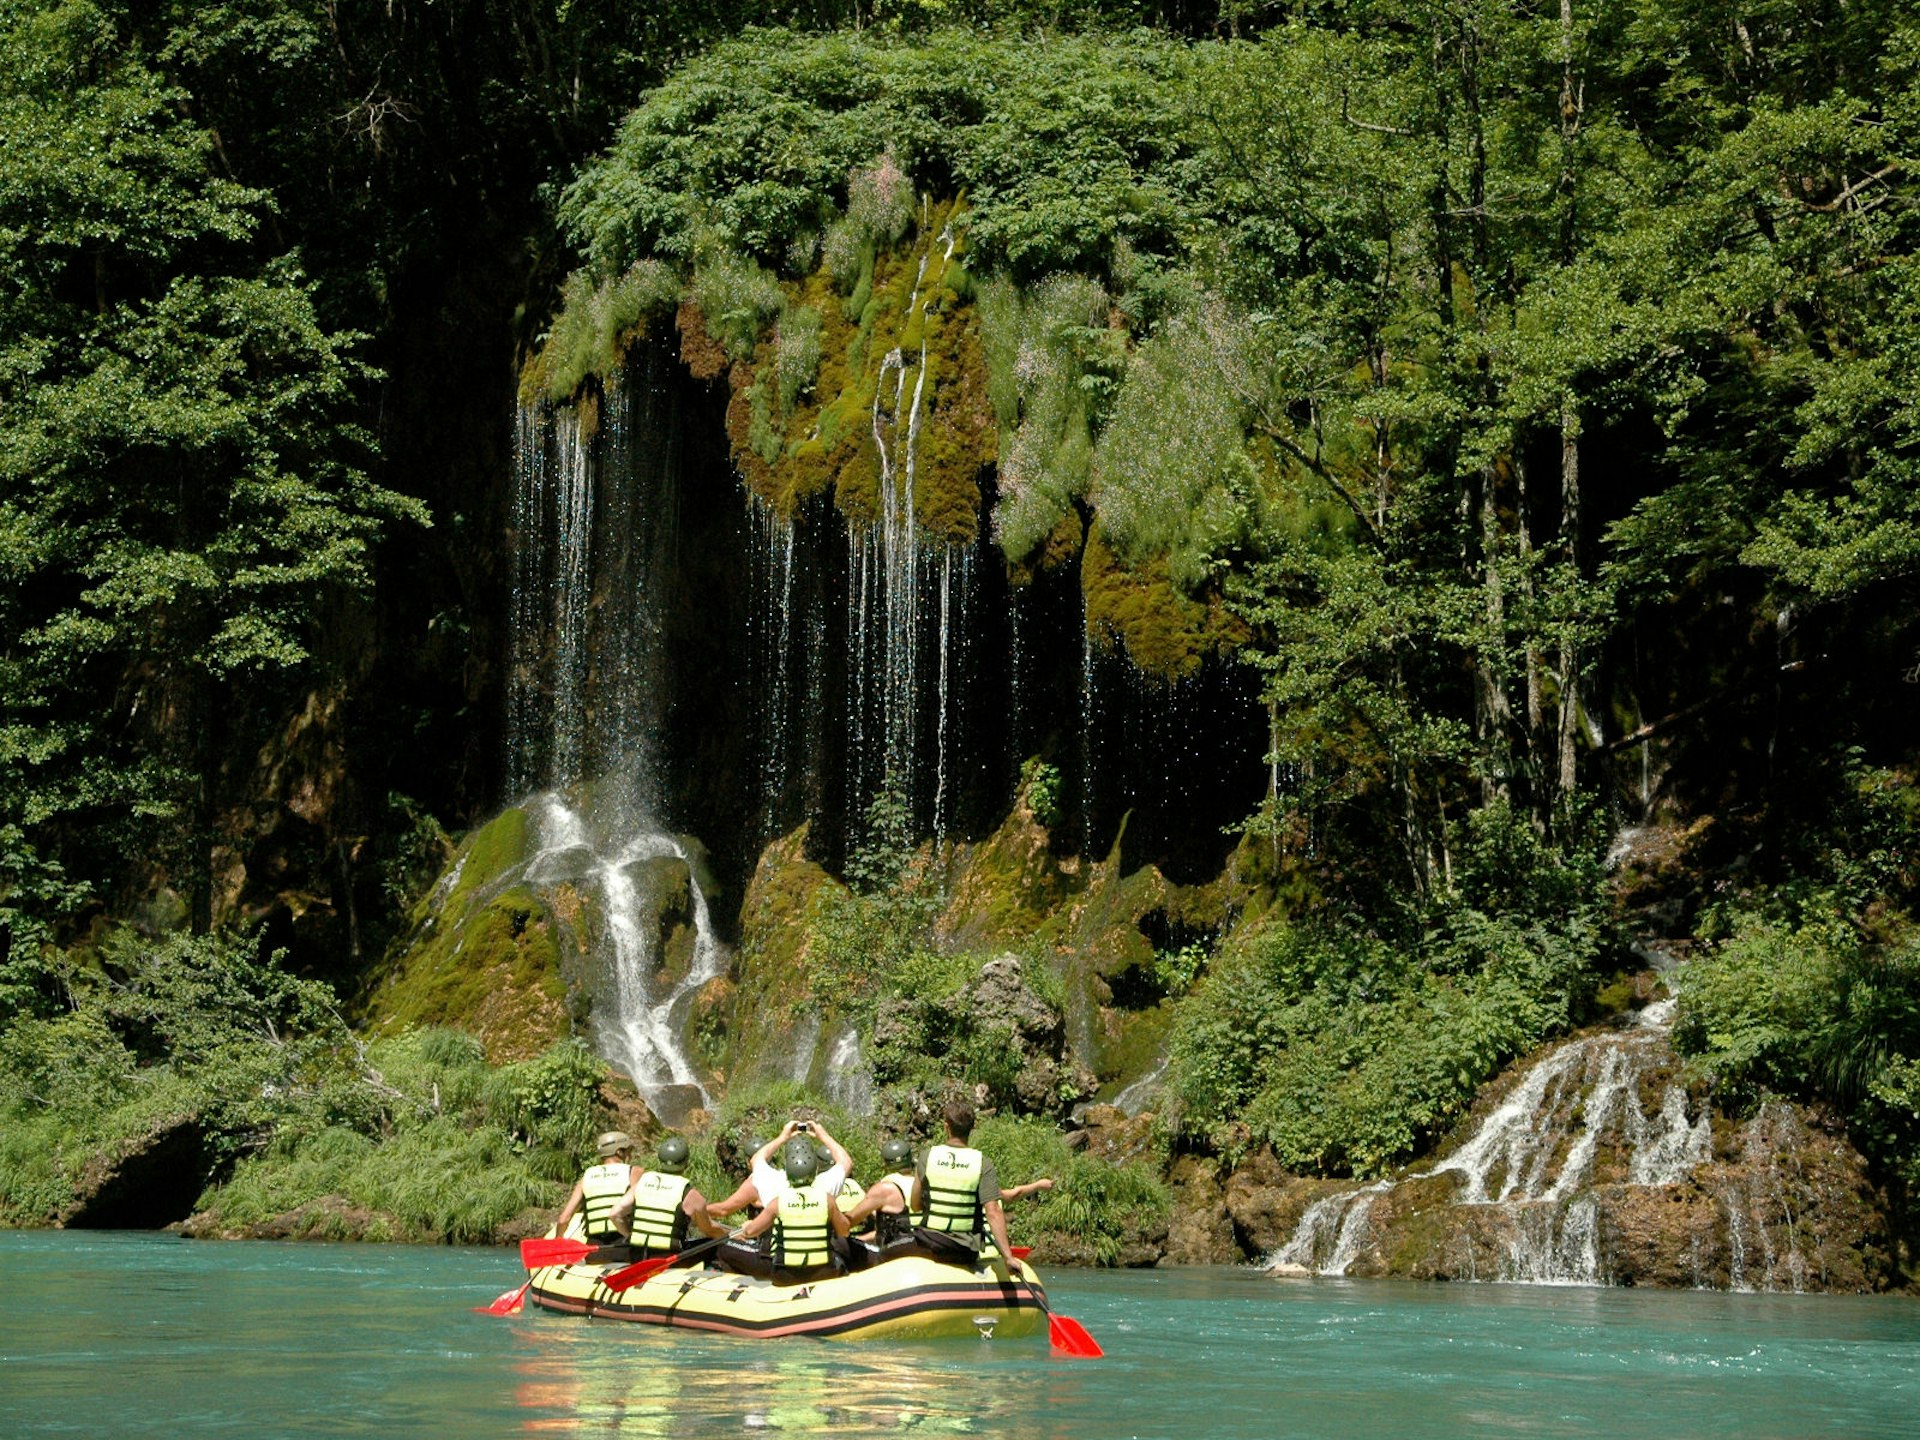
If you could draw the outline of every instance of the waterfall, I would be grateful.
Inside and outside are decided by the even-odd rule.
[[[1482,1231],[1497,1248],[1496,1279],[1537,1283],[1604,1284],[1595,1188],[1602,1151],[1625,1158],[1618,1181],[1632,1187],[1675,1185],[1712,1157],[1709,1116],[1690,1117],[1685,1091],[1668,1083],[1650,1110],[1641,1098],[1648,1081],[1671,1056],[1667,1044],[1675,1002],[1667,999],[1643,1009],[1625,1031],[1575,1038],[1555,1046],[1537,1060],[1510,1093],[1457,1149],[1424,1171],[1323,1197],[1307,1208],[1289,1241],[1267,1258],[1268,1268],[1295,1273],[1344,1274],[1361,1254],[1373,1208],[1402,1183],[1459,1176],[1454,1202],[1464,1217],[1480,1211]]]
[[[664,824],[656,750],[665,710],[662,615],[668,606],[678,519],[677,433],[673,408],[649,357],[623,380],[608,381],[596,406],[523,408],[517,419],[506,775],[530,819],[529,855],[493,885],[526,884],[581,924],[597,971],[591,1031],[598,1053],[629,1074],[649,1105],[670,1122],[711,1098],[684,1042],[695,994],[728,964],[710,917],[697,852]],[[682,925],[692,936],[685,956],[667,955],[666,934]]]
[[[870,1070],[865,1061],[857,1029],[850,1024],[837,1037],[829,1053],[823,1089],[829,1099],[852,1115],[871,1115],[874,1108],[874,1088]]]
[[[1791,1108],[1770,1100],[1742,1127],[1739,1139],[1740,1168],[1735,1178],[1721,1188],[1717,1197],[1727,1219],[1730,1248],[1730,1288],[1737,1291],[1791,1291],[1797,1294],[1806,1288],[1809,1261],[1800,1243],[1805,1222],[1798,1213],[1779,1158],[1805,1144],[1806,1131]]]

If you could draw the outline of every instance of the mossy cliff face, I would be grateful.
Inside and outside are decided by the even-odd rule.
[[[963,268],[965,211],[959,203],[923,204],[917,240],[876,256],[851,293],[843,295],[825,267],[802,280],[783,282],[785,311],[745,358],[731,359],[695,303],[682,304],[677,319],[683,361],[697,378],[725,378],[730,394],[726,425],[735,464],[743,483],[782,518],[792,520],[801,502],[828,491],[851,523],[870,524],[882,519],[882,469],[903,486],[910,477],[915,524],[929,538],[966,546],[978,536],[982,518],[981,473],[997,456],[997,432],[985,392],[985,366],[976,311],[966,301],[971,283]]]
[[[709,1044],[718,1068],[716,1079],[731,1085],[803,1077],[815,1071],[820,1043],[820,1011],[832,998],[816,995],[809,964],[810,916],[820,891],[838,883],[806,855],[807,832],[804,827],[765,848],[745,894],[741,917],[741,943],[735,958],[734,977],[709,1016]]]
[[[1120,646],[1140,671],[1168,680],[1184,680],[1197,674],[1207,659],[1229,655],[1247,638],[1247,626],[1216,596],[1199,600],[1184,593],[1172,581],[1167,558],[1159,555],[1137,566],[1127,566],[1111,549],[1097,520],[1088,532],[1080,563],[1088,631],[1097,643]]]
[[[527,885],[507,882],[528,857],[530,816],[518,807],[505,811],[462,843],[449,870],[410,914],[410,930],[371,979],[363,1004],[365,1021],[376,1034],[393,1033],[411,1026],[451,1026],[476,1036],[494,1064],[530,1058],[571,1030],[569,990],[581,983],[585,900],[568,886],[545,898]]]
[[[1052,852],[1049,836],[1022,796],[998,830],[978,843],[953,845],[939,857],[942,905],[933,922],[933,941],[947,956],[983,958],[918,975],[917,984],[950,987],[940,994],[908,993],[907,1003],[935,1002],[957,1015],[979,1009],[967,997],[990,980],[997,996],[1015,993],[1003,972],[987,973],[1010,953],[1018,958],[1031,1004],[1011,1008],[1034,1017],[1011,1028],[1004,1089],[1022,1113],[1047,1113],[1098,1093],[1112,1094],[1157,1068],[1169,997],[1156,965],[1156,947],[1171,934],[1217,934],[1250,902],[1231,877],[1196,886],[1177,886],[1150,865],[1123,874],[1118,844],[1106,860],[1092,865]],[[807,856],[803,830],[766,848],[746,897],[727,1022],[733,1079],[807,1078],[846,1023],[846,997],[832,990],[809,953],[814,908],[824,892],[843,887]],[[940,1018],[885,1010],[887,1023],[870,1022],[866,1042],[919,1027],[947,1033]],[[1042,1022],[1038,1010],[1049,1009],[1057,1018]],[[936,859],[923,847],[922,864]]]

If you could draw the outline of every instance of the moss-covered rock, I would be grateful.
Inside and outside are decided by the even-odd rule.
[[[375,1034],[396,1033],[409,1027],[446,1025],[480,1038],[494,1063],[530,1058],[571,1032],[575,1017],[570,995],[583,978],[584,931],[566,922],[579,919],[585,903],[568,886],[555,887],[553,902],[526,885],[507,882],[528,855],[530,822],[524,809],[505,810],[461,845],[449,872],[415,908],[410,929],[374,974],[361,1002],[361,1017]]]
[[[809,977],[808,950],[811,912],[820,890],[839,884],[806,855],[807,830],[805,826],[765,847],[743,898],[740,943],[730,990],[711,997],[720,1008],[709,1012],[705,1022],[708,1048],[724,1056],[723,1069],[731,1085],[789,1078],[796,1067],[795,1036],[812,1033],[803,1073],[812,1070],[812,1046],[819,1042],[818,1006]]]
[[[1089,530],[1080,562],[1088,631],[1098,643],[1121,646],[1139,670],[1171,681],[1196,675],[1208,657],[1229,654],[1247,639],[1246,624],[1230,611],[1219,597],[1192,598],[1172,582],[1167,559],[1160,555],[1133,567],[1125,564],[1107,544],[1097,518]]]

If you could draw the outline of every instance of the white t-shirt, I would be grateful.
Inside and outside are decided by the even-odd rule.
[[[784,1171],[769,1164],[754,1164],[749,1177],[761,1198],[762,1205],[769,1203],[786,1188],[787,1178]],[[816,1181],[826,1194],[837,1195],[847,1176],[846,1168],[836,1163],[817,1173]]]

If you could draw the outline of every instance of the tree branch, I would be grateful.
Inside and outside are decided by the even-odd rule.
[[[1413,130],[1359,120],[1351,116],[1349,108],[1349,96],[1347,91],[1343,88],[1341,100],[1341,120],[1355,129],[1405,138],[1415,138],[1418,133]]]
[[[1807,210],[1824,213],[1831,213],[1840,210],[1856,195],[1865,188],[1898,172],[1903,168],[1900,162],[1893,160],[1879,170],[1865,176],[1842,190],[1832,200],[1817,203],[1798,199],[1799,204]]]

